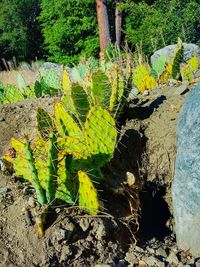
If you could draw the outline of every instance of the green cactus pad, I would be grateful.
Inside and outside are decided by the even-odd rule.
[[[45,84],[50,87],[58,90],[61,90],[61,83],[60,79],[59,74],[54,71],[50,69],[46,70],[45,70],[41,73],[41,77],[42,77]]]
[[[76,84],[72,84],[72,97],[74,105],[76,108],[76,113],[77,113],[79,118],[83,123],[85,122],[87,113],[88,113],[89,107],[88,97],[86,93],[82,87],[80,85]]]
[[[14,138],[11,139],[11,144],[13,148],[14,148],[16,152],[16,156],[13,160],[13,165],[17,176],[23,176],[24,178],[25,179],[31,182],[32,182],[32,178],[31,173],[26,155],[25,148],[25,147],[24,143]]]
[[[155,70],[158,77],[164,72],[166,65],[167,60],[166,55],[163,55],[161,56],[154,62],[152,66],[153,70]]]
[[[24,100],[24,96],[20,91],[18,88],[13,85],[6,85],[4,88],[4,102],[5,104],[14,102],[22,100]]]
[[[117,131],[115,126],[115,122],[113,118],[109,113],[108,111],[104,109],[100,106],[96,106],[96,107],[91,108],[89,112],[86,120],[84,132],[88,149],[91,155],[96,158],[96,162],[97,166],[103,166],[106,162],[112,158],[114,151],[117,138]]]
[[[53,130],[50,134],[50,137],[48,143],[48,150],[47,165],[46,184],[46,194],[47,202],[49,203],[55,198],[56,188],[57,185],[56,185],[58,166],[58,149],[56,143],[56,136],[54,131]]]
[[[177,79],[178,80],[180,76],[180,65],[183,60],[183,46],[182,41],[179,37],[178,42],[174,53],[174,57],[172,67],[172,77],[173,79]]]
[[[55,123],[59,134],[64,137],[65,136],[69,135],[69,136],[81,139],[83,136],[82,132],[78,125],[73,119],[66,111],[62,104],[60,103],[56,103],[54,108],[55,110]]]
[[[37,121],[37,126],[38,132],[42,138],[43,140],[47,141],[49,138],[50,133],[51,133],[53,128],[54,128],[53,122],[51,116],[43,109],[38,107],[36,115]]]
[[[66,136],[66,137],[58,139],[58,144],[59,150],[72,155],[77,159],[83,158],[86,159],[90,156],[87,145],[86,145],[84,141],[79,139],[80,138],[75,138],[70,136]]]
[[[100,70],[97,71],[92,74],[92,95],[94,103],[98,105],[102,105],[104,107],[108,107],[111,95],[111,86],[107,76]]]
[[[74,204],[74,196],[77,191],[74,187],[74,182],[73,184],[72,178],[70,172],[71,172],[72,156],[70,155],[66,155],[62,153],[61,152],[58,156],[58,173],[57,171],[58,176],[57,181],[56,198],[60,199],[64,201],[69,204]]]
[[[80,171],[78,171],[79,187],[79,206],[84,209],[88,212],[93,216],[97,215],[99,207],[98,198],[96,190],[94,186],[86,172]]]
[[[24,94],[26,86],[25,80],[24,80],[23,76],[19,73],[18,72],[17,79],[18,83],[18,87],[21,93]]]

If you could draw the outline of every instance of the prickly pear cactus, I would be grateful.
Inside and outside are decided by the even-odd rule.
[[[104,107],[108,107],[111,94],[111,88],[110,83],[107,76],[101,70],[97,70],[99,71],[94,72],[92,76],[92,96],[93,100],[96,105],[101,105]]]
[[[37,129],[39,134],[43,140],[47,141],[49,138],[51,132],[54,127],[53,121],[51,117],[44,109],[38,107],[36,115],[37,123]]]
[[[20,91],[18,88],[13,85],[6,85],[4,88],[4,103],[7,104],[18,101],[23,100],[24,100],[24,96]]]
[[[183,80],[191,81],[195,78],[194,77],[191,67],[189,65],[182,63],[180,65],[180,69],[182,80],[185,81]]]
[[[94,216],[97,215],[99,207],[98,199],[96,190],[94,186],[86,172],[80,171],[78,171],[79,189],[78,191],[79,195],[79,206],[87,211],[92,215]]]
[[[155,71],[157,75],[158,78],[165,70],[166,64],[167,59],[166,56],[167,55],[163,55],[161,56],[155,61],[154,62],[152,66],[153,70],[155,70]]]
[[[193,56],[193,57],[189,59],[187,63],[191,69],[191,70],[194,74],[198,69],[199,65],[199,58],[197,56]]]
[[[54,108],[55,112],[55,122],[57,130],[61,137],[70,136],[76,138],[82,139],[83,134],[79,126],[65,109],[63,105],[60,103],[56,103]]]
[[[97,166],[102,166],[107,162],[113,157],[115,147],[117,138],[117,131],[115,126],[115,122],[113,118],[109,113],[108,111],[104,109],[100,106],[96,106],[96,107],[91,108],[88,114],[85,125],[84,132],[88,149],[91,155],[94,156],[94,160]]]
[[[137,87],[139,91],[143,93],[146,90],[151,90],[157,86],[158,85],[156,81],[150,74],[148,67],[142,64],[141,64],[137,66],[134,71],[134,83]]]
[[[46,70],[44,70],[41,74],[41,78],[42,78],[44,83],[49,87],[57,90],[61,90],[61,83],[59,75],[54,71],[50,69]]]
[[[174,57],[172,67],[172,77],[173,79],[177,79],[178,80],[180,76],[180,65],[183,60],[183,46],[182,41],[179,37],[178,42],[174,53]]]
[[[148,69],[145,65],[141,64],[139,64],[134,70],[134,74],[133,74],[134,76],[133,81],[136,86],[137,87],[140,92],[142,88],[142,84],[145,77],[149,75],[149,73]]]
[[[76,84],[72,84],[72,93],[71,95],[76,112],[77,115],[81,122],[84,123],[86,119],[86,116],[89,110],[90,105],[89,102],[88,97],[84,89],[80,85]]]

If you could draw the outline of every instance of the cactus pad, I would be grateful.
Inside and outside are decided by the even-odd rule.
[[[79,206],[87,211],[92,215],[94,216],[97,215],[99,206],[98,201],[97,193],[95,188],[94,187],[94,186],[86,172],[80,171],[78,171],[79,187]]]
[[[96,157],[96,162],[97,166],[103,166],[113,155],[117,138],[117,131],[115,126],[115,122],[113,118],[109,113],[108,111],[104,109],[100,106],[96,106],[96,107],[91,108],[89,112],[86,120],[84,132],[88,148],[90,154]]]
[[[109,105],[109,101],[111,94],[111,88],[110,83],[107,76],[100,70],[97,71],[92,74],[92,96],[95,104],[100,105],[101,105],[104,107],[110,106]]]
[[[78,125],[73,119],[66,111],[62,104],[60,103],[56,103],[55,106],[55,123],[60,136],[65,136],[69,135],[69,136],[81,139],[81,138],[83,135],[81,130]]]
[[[47,141],[49,138],[50,133],[51,133],[53,128],[54,128],[53,122],[51,116],[43,109],[38,107],[36,116],[37,120],[37,128],[39,133],[43,140]]]

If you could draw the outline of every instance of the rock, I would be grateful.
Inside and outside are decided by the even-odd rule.
[[[172,59],[174,55],[174,51],[176,47],[176,45],[170,45],[156,51],[151,57],[151,64],[153,65],[154,63],[160,56],[165,55],[167,59],[167,62]],[[183,43],[184,52],[184,56],[183,57],[184,61],[188,61],[194,54],[195,53],[197,52],[197,55],[200,59],[200,50],[199,46],[196,45],[191,43]]]
[[[197,70],[194,75],[194,77],[195,79],[200,77],[200,70]]]
[[[177,151],[175,167],[175,174],[172,189],[173,207],[175,222],[175,228],[178,247],[183,250],[189,250],[195,256],[200,256],[200,83],[197,88],[193,89],[188,95],[183,106],[179,119],[177,127]]]
[[[149,256],[151,257],[147,257],[143,259],[146,263],[148,265],[146,266],[153,267],[155,266],[160,267],[165,267],[165,263],[161,261],[153,256]]]
[[[182,95],[190,90],[188,88],[189,84],[189,81],[183,81],[181,86],[177,87],[175,91],[174,90],[174,95]]]
[[[145,261],[141,260],[139,260],[138,266],[141,267],[147,267],[147,263]]]
[[[7,187],[3,187],[1,188],[0,189],[0,194],[6,194],[8,192],[8,188]]]
[[[156,250],[156,255],[160,256],[164,258],[168,257],[167,256],[167,254],[165,250],[161,247]]]
[[[65,240],[66,236],[66,230],[62,229],[58,229],[55,233],[56,238],[58,242],[63,241],[61,240]]]
[[[90,225],[89,219],[87,218],[81,218],[79,222],[80,227],[81,227],[84,232],[87,231]]]
[[[33,208],[34,206],[35,208],[35,201],[34,196],[33,198],[32,196],[28,198],[28,204],[27,202],[28,206],[29,206]]]
[[[140,93],[138,89],[135,87],[130,91],[127,101],[131,101],[131,100],[135,99],[136,96]]]
[[[200,259],[195,262],[196,267],[200,267]]]
[[[173,264],[178,265],[179,261],[175,253],[171,252],[167,258],[166,261],[170,263],[171,264]]]
[[[119,261],[116,266],[117,267],[127,267],[127,264],[125,260],[119,260]]]

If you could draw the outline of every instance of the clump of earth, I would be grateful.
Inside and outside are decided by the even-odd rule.
[[[23,267],[84,266],[116,266],[120,267],[125,266],[200,266],[200,259],[196,259],[187,251],[181,251],[177,248],[174,230],[174,224],[171,200],[171,184],[173,180],[173,176],[176,153],[176,126],[181,107],[188,92],[194,85],[190,86],[184,90],[180,90],[182,84],[176,83],[158,88],[144,95],[133,95],[118,123],[120,132],[119,140],[115,155],[110,164],[105,167],[105,183],[101,199],[108,211],[96,217],[92,217],[75,208],[64,205],[55,207],[47,215],[47,223],[44,237],[38,237],[37,231],[26,210],[27,205],[31,206],[34,201],[33,191],[29,184],[12,176],[0,174],[0,267]],[[10,146],[9,142],[13,136],[19,138],[25,133],[34,136],[35,114],[37,107],[41,107],[52,113],[54,103],[59,99],[56,98],[43,98],[32,100],[27,100],[9,105],[5,105],[0,108],[0,155],[4,154]],[[130,205],[126,195],[135,191],[123,191],[122,185],[128,173],[134,176],[139,198],[135,195],[135,202],[139,202],[139,207],[134,223],[129,224],[117,215]]]

